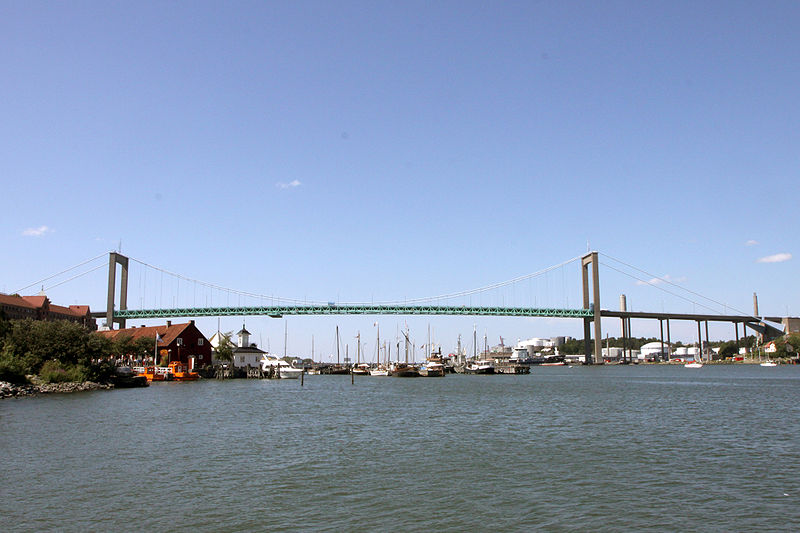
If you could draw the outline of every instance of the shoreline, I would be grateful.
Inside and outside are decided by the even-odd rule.
[[[110,390],[115,388],[113,384],[98,383],[89,381],[85,382],[70,382],[46,384],[32,384],[32,383],[20,385],[14,384],[8,382],[0,381],[0,399],[11,398],[30,397],[37,396],[41,394],[66,393],[70,393],[103,390]]]

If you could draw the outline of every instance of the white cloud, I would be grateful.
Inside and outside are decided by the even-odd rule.
[[[43,225],[37,228],[31,228],[25,229],[22,233],[23,236],[38,237],[44,236],[44,235],[53,231],[47,226]]]
[[[757,260],[758,263],[773,263],[784,262],[792,259],[792,253],[779,253],[773,255],[762,257]]]
[[[296,179],[288,183],[280,182],[276,184],[277,187],[281,189],[286,189],[293,188],[297,187],[301,185],[301,182]]]
[[[636,284],[639,285],[656,285],[667,282],[674,283],[678,283],[686,281],[686,277],[673,278],[668,274],[660,278],[652,278],[646,281],[637,281]]]
[[[760,243],[757,241],[752,239],[747,241],[746,240],[745,246],[752,246],[757,245]]]

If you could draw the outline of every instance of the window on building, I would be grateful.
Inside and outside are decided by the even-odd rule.
[[[199,338],[197,342],[198,347],[199,346],[203,346],[204,344],[204,340],[203,338]]]

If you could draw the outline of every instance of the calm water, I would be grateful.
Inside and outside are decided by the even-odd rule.
[[[698,370],[661,366],[541,367],[524,376],[449,376],[437,379],[357,378],[353,386],[349,376],[307,376],[305,382],[242,380],[158,384],[145,388],[0,401],[0,512],[4,530],[65,530],[276,531],[364,531],[697,530],[705,531],[800,530],[800,367],[707,366]]]

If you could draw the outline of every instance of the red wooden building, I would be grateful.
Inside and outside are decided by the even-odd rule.
[[[164,325],[135,327],[116,330],[99,331],[99,333],[112,339],[116,339],[122,336],[128,336],[133,340],[141,338],[154,339],[154,351],[156,348],[155,344],[156,334],[160,337],[157,348],[159,354],[166,354],[169,362],[178,361],[188,365],[190,369],[201,368],[212,363],[212,348],[210,343],[196,326],[193,319],[189,322],[182,324],[172,324],[170,320]],[[115,354],[122,357],[127,354]]]

